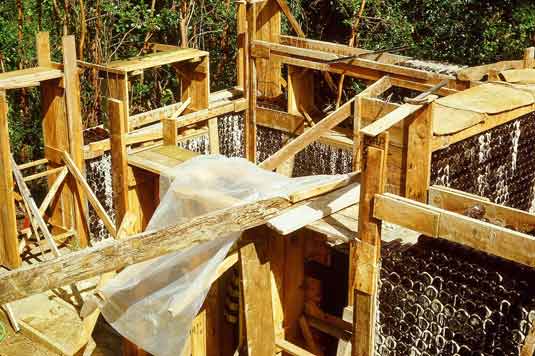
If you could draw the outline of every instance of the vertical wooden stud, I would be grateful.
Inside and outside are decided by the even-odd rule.
[[[47,32],[39,32],[36,37],[36,44],[37,58],[38,66],[47,67],[51,67],[51,57],[50,50],[49,33]]]
[[[427,202],[427,191],[430,183],[431,165],[432,114],[433,102],[413,115],[408,122],[408,132],[407,155],[406,172],[405,197],[422,202]]]
[[[75,164],[81,172],[84,172],[83,139],[83,126],[81,114],[80,93],[80,86],[76,55],[75,37],[71,35],[62,37],[64,61],[64,71],[65,97],[69,139],[70,145],[69,153]],[[70,179],[70,185],[76,186],[75,194],[78,204],[75,205],[74,212],[74,221],[79,241],[81,247],[86,247],[88,243],[89,234],[87,222],[87,203],[78,184]]]
[[[373,202],[375,194],[383,193],[385,180],[384,175],[386,152],[379,148],[368,146],[364,155],[360,201],[359,206],[359,235],[360,241],[353,242],[353,250],[357,252],[350,254],[351,264],[355,263],[354,279],[350,281],[350,290],[353,295],[353,323],[352,356],[370,356],[374,355],[376,305],[375,305],[378,274],[379,270],[378,263],[380,256],[381,230],[381,221],[373,218]],[[386,146],[389,138],[385,138]]]
[[[242,284],[244,307],[245,322],[247,338],[247,349],[249,355],[262,356],[273,356],[275,353],[275,341],[273,315],[271,289],[270,263],[267,259],[267,241],[258,239],[253,242],[246,243],[240,250],[240,264],[242,276]]]
[[[0,263],[7,268],[15,268],[20,267],[21,261],[18,251],[18,244],[16,218],[13,177],[11,167],[11,154],[9,138],[8,119],[8,105],[5,91],[0,91],[0,199],[3,205],[0,211]]]
[[[124,106],[123,110],[125,118],[125,127],[127,132],[131,131],[130,130],[129,121],[129,98],[128,81],[128,77],[127,73],[121,74],[107,73],[107,78],[108,92],[109,96],[115,99],[122,101]]]
[[[245,46],[246,28],[246,5],[245,1],[237,2],[237,43],[238,47],[237,64],[237,85],[245,91],[246,90],[245,81],[245,58],[247,55],[247,51]]]
[[[169,118],[165,118],[163,119],[162,120],[162,125],[163,143],[166,145],[177,145],[178,139],[177,125],[177,121],[175,119]]]
[[[361,141],[360,132],[362,117],[361,113],[362,113],[362,96],[357,96],[354,101],[353,114],[353,160],[352,158],[353,164],[353,171],[356,172],[360,171],[361,167],[360,168],[361,162],[360,163],[361,154],[361,149],[360,145]]]
[[[51,153],[45,148],[49,147],[59,151],[69,151],[69,139],[67,118],[65,112],[65,90],[61,87],[60,78],[43,82],[40,86],[41,92],[41,104],[42,126],[45,149],[45,158],[49,158],[48,168],[56,168],[63,164],[60,162],[56,162]],[[56,199],[51,206],[48,222],[56,226],[60,226],[67,230],[74,229],[73,216],[74,206],[73,201],[72,180],[70,184],[66,184],[62,190],[60,199]],[[48,186],[51,188],[57,177],[56,173],[48,178]]]
[[[256,24],[256,39],[274,43],[278,43],[281,32],[281,12],[277,0],[267,0],[262,6],[258,14]],[[257,87],[260,97],[275,98],[282,93],[281,86],[281,65],[280,60],[272,58],[266,59],[257,58],[256,62],[258,83]]]
[[[108,98],[108,107],[111,135],[110,141],[111,147],[112,179],[115,213],[115,221],[117,229],[121,226],[123,218],[129,209],[128,202],[128,169],[126,143],[126,129],[124,125],[124,104],[119,100]]]
[[[524,54],[523,61],[524,59],[524,68],[533,68],[535,64],[535,47],[530,47],[525,49]]]
[[[251,43],[255,38],[256,28],[257,6],[254,2],[247,5],[247,26],[246,45],[248,49],[246,68],[247,72],[245,82],[247,86],[247,96],[249,105],[246,111],[245,122],[245,126],[246,158],[251,162],[256,163],[256,101],[257,89],[256,66],[256,62],[254,58],[250,56],[251,50]]]

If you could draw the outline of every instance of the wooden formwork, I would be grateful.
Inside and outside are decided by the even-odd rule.
[[[524,59],[462,70],[457,76],[433,73],[398,65],[407,57],[307,39],[284,0],[238,2],[238,39],[239,47],[237,88],[210,94],[208,53],[154,44],[155,54],[99,65],[80,62],[81,66],[105,73],[111,97],[108,101],[111,138],[82,147],[78,76],[72,37],[64,40],[65,55],[63,67],[51,62],[45,34],[38,37],[39,68],[0,78],[0,88],[13,89],[41,82],[45,136],[45,159],[17,167],[21,169],[38,164],[49,164],[51,192],[58,189],[64,178],[68,182],[48,222],[77,234],[83,245],[87,238],[83,200],[88,199],[115,239],[107,244],[63,256],[20,270],[0,275],[0,305],[98,276],[100,286],[124,267],[173,252],[184,251],[200,241],[210,241],[227,232],[247,230],[237,246],[221,264],[208,297],[194,323],[185,355],[232,355],[240,345],[239,353],[253,355],[323,355],[320,332],[352,344],[352,355],[373,355],[377,288],[383,220],[434,238],[446,239],[534,268],[535,243],[531,236],[460,215],[467,206],[482,204],[496,217],[512,225],[535,226],[535,218],[530,214],[491,203],[482,198],[443,187],[430,187],[431,153],[535,111],[533,100],[472,115],[471,97],[483,97],[482,91],[500,97],[507,90],[525,90],[521,78],[529,77],[534,65],[533,50],[528,50]],[[290,176],[295,156],[316,140],[352,152],[353,173],[334,184],[298,193],[288,199],[272,199],[220,211],[146,235],[141,234],[159,203],[159,176],[197,154],[177,147],[178,142],[193,135],[209,133],[211,153],[218,153],[217,116],[235,112],[245,112],[245,157],[256,163],[257,125],[290,133],[293,139],[258,166]],[[330,314],[319,307],[315,283],[305,275],[306,259],[316,259],[327,265],[326,240],[341,235],[348,248],[346,316]],[[134,115],[130,115],[128,80],[148,69],[171,64],[182,82],[180,103]],[[19,266],[14,208],[15,201],[7,132],[7,111],[5,94],[0,94],[0,193],[9,198],[0,220],[3,265]],[[83,178],[83,159],[93,158],[111,149],[116,223],[112,223]],[[313,71],[320,71],[328,84],[334,85],[332,75],[345,75],[366,80],[369,87],[326,115],[315,106]],[[238,265],[241,276],[241,327],[229,328],[222,323],[225,290],[231,269]],[[423,93],[400,104],[381,99],[392,88],[412,89]],[[259,106],[259,101],[274,102],[286,93],[286,110]],[[84,334],[88,340],[99,313],[95,310],[84,321]],[[297,37],[281,34],[281,15],[286,16]],[[135,345],[125,342],[124,355],[146,354]],[[501,88],[479,81],[485,77],[503,82]],[[342,129],[338,126],[349,119],[353,130]],[[533,345],[530,338],[526,342],[526,354]],[[463,118],[451,124],[451,114]],[[41,220],[39,213],[33,212],[34,219]],[[286,80],[282,75],[284,66],[287,70]],[[65,216],[72,211],[72,221]]]

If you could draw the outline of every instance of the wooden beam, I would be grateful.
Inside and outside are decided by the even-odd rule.
[[[247,243],[239,250],[240,258],[244,311],[247,341],[247,350],[249,355],[267,356],[271,356],[275,355],[275,329],[273,317],[273,309],[271,295],[271,274],[270,263],[267,257],[267,239],[256,239],[252,242]]]
[[[69,153],[72,158],[74,166],[81,171],[84,171],[84,162],[83,147],[84,143],[83,138],[83,125],[82,120],[80,98],[80,86],[79,75],[76,57],[76,52],[75,37],[72,35],[62,37],[64,68],[64,76],[66,116],[68,128],[68,134],[70,146]],[[86,203],[82,196],[76,195],[75,191],[75,197],[79,203],[74,205],[74,222],[77,233],[78,240],[81,247],[85,247],[88,245],[89,237],[88,225],[84,218],[88,215]]]
[[[19,170],[23,171],[23,170],[41,165],[44,165],[48,163],[49,161],[48,159],[44,158],[43,159],[39,159],[34,161],[18,165]]]
[[[376,218],[409,228],[430,237],[440,238],[470,247],[474,249],[531,267],[535,267],[535,237],[486,222],[468,217],[457,213],[434,207],[401,197],[385,193],[376,197],[375,201],[374,214]]]
[[[470,194],[450,188],[441,186],[431,186],[429,189],[429,204],[435,207],[440,208],[445,210],[462,214],[474,206],[478,206],[484,208],[486,218],[503,222],[503,225],[512,227],[519,231],[527,231],[535,229],[535,215],[522,210],[516,209],[490,202],[490,200],[479,196]]]
[[[43,216],[50,205],[56,196],[57,193],[63,185],[66,177],[69,171],[66,167],[62,167],[61,171],[55,179],[54,183],[50,186],[47,194],[41,203],[39,210],[40,215]]]
[[[3,205],[0,211],[0,264],[10,268],[15,268],[19,266],[21,262],[20,256],[18,252],[18,239],[17,228],[13,177],[11,171],[11,153],[9,137],[8,116],[8,104],[5,91],[0,91],[0,198]]]
[[[79,189],[85,193],[85,195],[91,204],[95,211],[106,227],[109,233],[114,237],[116,237],[117,232],[115,227],[112,221],[91,189],[83,176],[74,163],[70,156],[67,152],[63,152],[63,159],[68,168],[70,172],[74,177],[78,185]]]
[[[185,223],[170,227],[156,232],[139,234],[124,240],[120,240],[105,242],[98,246],[82,250],[42,263],[21,268],[0,275],[0,305],[78,281],[84,280],[106,272],[112,271],[170,253],[185,250],[202,243],[216,239],[224,234],[246,230],[264,224],[270,219],[280,214],[291,205],[281,197],[267,200],[222,210],[195,218]]]
[[[392,127],[415,113],[424,107],[424,105],[403,104],[402,106],[384,116],[365,127],[361,129],[361,133],[371,137],[375,137],[381,133],[386,131]]]
[[[108,108],[110,127],[111,154],[113,195],[115,214],[115,218],[117,229],[122,223],[123,218],[129,209],[128,194],[128,160],[126,146],[126,134],[124,104],[122,101],[108,97]]]
[[[40,172],[27,176],[26,176],[23,178],[25,182],[29,182],[37,179],[46,177],[59,173],[62,169],[64,167],[57,167],[59,168],[54,168]]]
[[[349,304],[353,306],[354,313],[353,321],[352,356],[372,356],[374,352],[375,339],[376,297],[379,268],[381,235],[381,221],[373,217],[373,202],[376,194],[383,192],[385,183],[385,168],[386,152],[379,148],[368,146],[364,156],[362,171],[362,181],[359,205],[358,228],[360,241],[351,242],[350,265],[356,261],[353,276],[350,272],[350,293]],[[385,138],[385,146],[388,147],[388,138]]]
[[[269,170],[273,170],[288,159],[294,156],[313,142],[320,138],[325,132],[336,126],[351,115],[353,99],[343,105],[337,110],[327,116],[310,129],[289,143],[273,155],[261,163],[259,167]]]
[[[286,353],[293,356],[318,356],[317,354],[311,353],[304,349],[288,341],[283,339],[277,338],[276,341],[276,346],[278,347]]]

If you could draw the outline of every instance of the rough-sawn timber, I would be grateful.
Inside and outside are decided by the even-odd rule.
[[[32,295],[90,278],[103,273],[116,270],[163,255],[184,250],[207,241],[215,240],[220,236],[233,232],[237,232],[265,224],[270,219],[281,214],[291,203],[280,197],[221,210],[198,217],[186,223],[173,226],[154,232],[138,234],[124,240],[113,240],[94,247],[71,253],[37,265],[24,267],[0,275],[0,305]]]

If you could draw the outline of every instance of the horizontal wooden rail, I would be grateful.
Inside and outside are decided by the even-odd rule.
[[[222,210],[192,219],[186,223],[166,228],[156,232],[139,234],[123,240],[107,241],[97,246],[79,251],[35,265],[27,266],[0,275],[0,304],[16,300],[75,282],[83,280],[170,253],[185,250],[202,243],[213,240],[228,233],[241,231],[265,224],[270,219],[280,214],[291,205],[287,200],[280,198],[267,200]]]
[[[390,194],[385,193],[375,196],[373,213],[375,218],[387,221],[410,229],[431,237],[440,238],[467,246],[471,248],[531,267],[535,267],[535,237],[486,222],[468,217],[458,213],[449,211]]]

